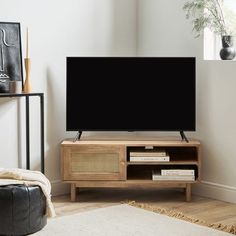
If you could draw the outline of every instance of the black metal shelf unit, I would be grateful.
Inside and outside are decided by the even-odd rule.
[[[41,155],[41,172],[44,173],[44,168],[45,170],[44,163],[44,93],[0,93],[0,98],[7,97],[11,98],[20,97],[25,97],[26,117],[26,169],[30,169],[30,122],[29,115],[30,117],[29,103],[30,97],[37,96],[40,98],[40,135]]]

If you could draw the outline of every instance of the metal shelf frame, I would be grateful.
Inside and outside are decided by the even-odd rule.
[[[44,173],[45,166],[44,159],[44,93],[0,93],[0,98],[9,97],[7,98],[25,97],[26,117],[26,169],[30,170],[30,108],[29,110],[30,97],[35,97],[35,96],[40,98],[40,136],[41,156],[41,172]]]

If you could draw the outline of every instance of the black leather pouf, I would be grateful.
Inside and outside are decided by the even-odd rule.
[[[12,185],[5,186],[0,186],[0,235],[26,235],[31,234],[40,230],[47,224],[46,207],[46,198],[43,193],[39,186]]]

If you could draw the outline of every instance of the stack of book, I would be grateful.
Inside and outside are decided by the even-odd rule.
[[[170,158],[168,154],[165,150],[154,150],[156,151],[140,152],[130,152],[130,162],[169,162],[170,160]]]
[[[152,173],[152,179],[155,180],[175,180],[180,180],[185,181],[183,180],[190,181],[194,181],[195,179],[195,173],[194,169],[163,169],[159,170],[153,170]]]

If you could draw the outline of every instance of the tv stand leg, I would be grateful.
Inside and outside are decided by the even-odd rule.
[[[186,185],[186,192],[185,193],[186,197],[186,201],[189,202],[191,201],[191,184],[189,183],[187,184]]]
[[[76,201],[76,184],[72,183],[71,186],[71,201],[74,202]]]
[[[73,141],[73,142],[77,142],[75,141],[80,140],[81,134],[82,136],[82,131],[78,131]]]
[[[185,140],[187,142],[189,142],[187,138],[184,133],[184,131],[180,131],[180,134],[183,142]]]

